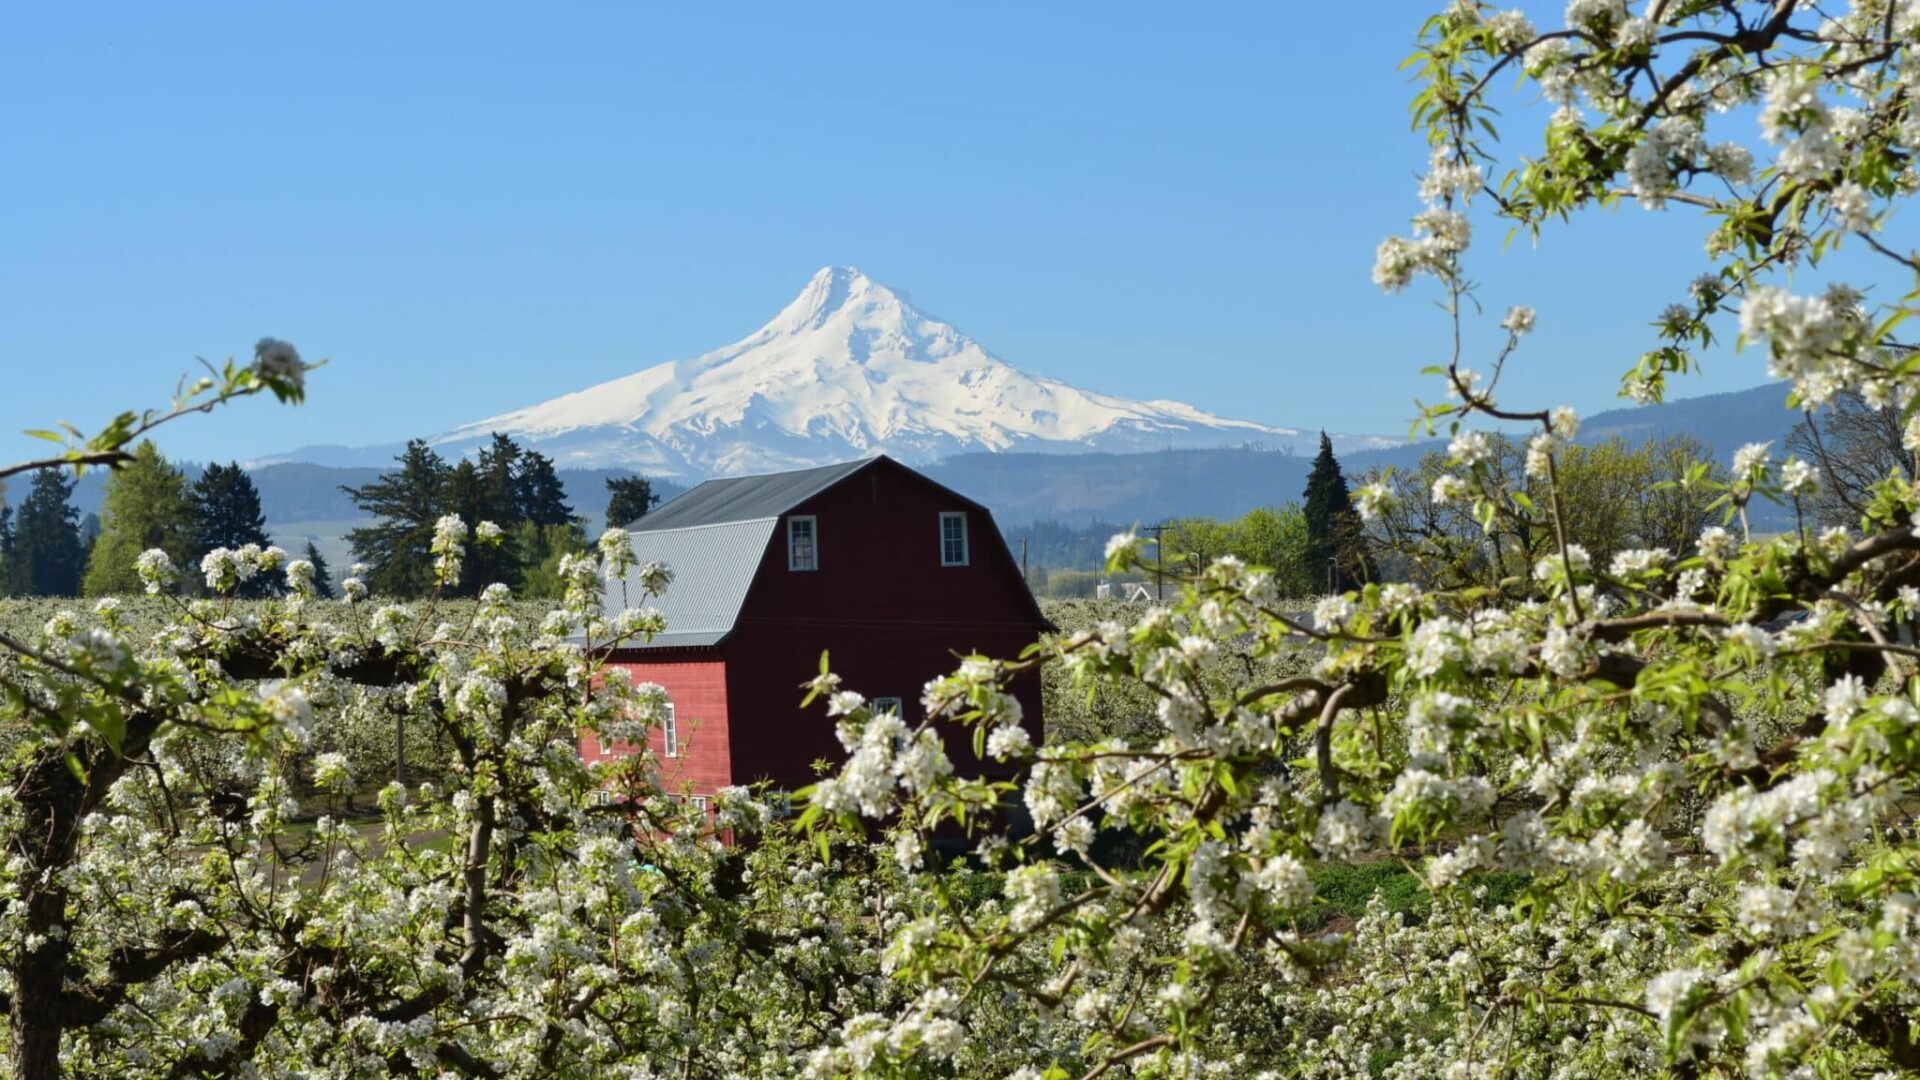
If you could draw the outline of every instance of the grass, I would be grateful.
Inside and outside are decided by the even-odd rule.
[[[1364,915],[1375,896],[1381,897],[1388,911],[1406,916],[1409,922],[1423,922],[1432,913],[1433,899],[1422,880],[1398,862],[1382,861],[1352,864],[1325,864],[1309,870],[1316,888],[1316,899],[1298,921],[1303,929],[1320,929],[1338,921],[1355,920]],[[1513,902],[1531,881],[1530,874],[1497,872],[1471,876],[1464,883],[1470,887],[1485,886],[1486,894],[1475,902],[1485,910]],[[962,907],[971,909],[999,895],[1000,879],[994,875],[970,870],[953,874],[953,889]],[[1072,897],[1095,880],[1085,871],[1068,871],[1061,874],[1062,894]]]
[[[1380,896],[1389,911],[1406,916],[1410,922],[1424,921],[1432,911],[1433,899],[1423,882],[1402,864],[1385,860],[1370,863],[1321,865],[1310,871],[1316,887],[1316,899],[1302,923],[1322,927],[1338,919],[1357,919],[1365,914],[1374,896]],[[1483,910],[1511,903],[1531,881],[1530,874],[1497,872],[1468,877],[1465,884],[1485,887],[1486,895],[1476,902]]]

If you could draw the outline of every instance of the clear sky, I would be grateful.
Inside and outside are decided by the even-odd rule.
[[[1433,1],[1359,0],[1341,4],[753,4],[9,5],[0,25],[0,456],[13,460],[35,445],[13,433],[63,417],[91,430],[117,407],[159,401],[197,356],[243,355],[265,334],[331,360],[297,411],[259,402],[175,428],[161,443],[174,457],[244,459],[311,443],[385,443],[446,428],[736,340],[769,319],[824,264],[855,264],[1022,368],[1127,397],[1179,399],[1231,417],[1346,431],[1404,432],[1446,329],[1426,292],[1383,298],[1368,280],[1374,246],[1412,214],[1425,145],[1407,126],[1402,60]],[[1651,341],[1646,323],[1701,270],[1701,222],[1628,208],[1552,235],[1540,251],[1483,238],[1476,265],[1489,309],[1533,303],[1541,326],[1504,397],[1515,403],[1612,407],[1618,376]],[[1680,394],[1739,388],[1763,379],[1752,355],[1715,365]]]

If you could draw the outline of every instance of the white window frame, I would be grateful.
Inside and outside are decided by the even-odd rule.
[[[904,704],[903,698],[891,696],[879,696],[872,699],[870,712],[876,716],[881,715],[889,711],[901,719],[905,719]]]
[[[939,519],[940,557],[942,567],[963,567],[970,565],[970,546],[968,533],[967,514],[963,512],[940,512]],[[948,558],[948,544],[947,523],[955,520],[959,521],[959,557],[957,561]]]
[[[790,571],[817,571],[820,565],[820,542],[817,515],[792,515],[787,520],[788,567]],[[795,526],[802,522],[806,522],[810,547],[810,564],[805,566],[799,565],[796,557]]]
[[[680,757],[676,710],[674,702],[670,698],[665,701],[662,724],[663,742],[663,756],[667,758],[676,758]]]
[[[700,810],[703,815],[709,812],[709,796],[701,795],[690,795],[687,797],[690,804]]]

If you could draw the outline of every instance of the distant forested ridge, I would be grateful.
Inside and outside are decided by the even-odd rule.
[[[1065,541],[1035,524],[1052,522],[1075,533],[1182,517],[1237,518],[1252,509],[1300,498],[1312,459],[1264,446],[1137,453],[977,453],[960,455],[919,467],[938,481],[988,506],[1012,539],[1024,535],[1048,551],[1043,560],[1054,566],[1060,544],[1084,545],[1082,540]],[[1743,443],[1770,442],[1781,449],[1799,417],[1782,406],[1783,388],[1770,383],[1747,390],[1604,411],[1583,419],[1579,441],[1590,444],[1618,438],[1634,444],[1680,432],[1699,440],[1724,464]],[[364,516],[341,489],[364,486],[379,477],[382,468],[276,463],[250,469],[269,523],[355,521]],[[604,521],[608,478],[639,475],[626,469],[562,469],[558,473],[577,512],[593,523]],[[1349,475],[1359,476],[1380,465],[1409,470],[1436,444],[1425,441],[1387,449],[1349,451],[1339,459]],[[99,511],[106,475],[94,473],[80,479],[70,502],[82,515]],[[655,478],[653,490],[667,502],[689,486]],[[201,465],[175,463],[190,483],[198,479]],[[23,484],[8,494],[17,502],[25,494]]]

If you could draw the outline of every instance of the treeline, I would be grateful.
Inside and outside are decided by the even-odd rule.
[[[213,549],[270,546],[257,490],[247,472],[236,463],[210,465],[192,480],[165,459],[151,440],[139,444],[129,462],[110,473],[96,531],[90,530],[70,501],[75,481],[63,468],[35,471],[27,495],[17,510],[0,504],[0,596],[104,596],[142,591],[134,566],[142,551],[159,548],[177,565],[190,571]],[[325,596],[331,593],[331,574],[322,556],[310,542],[301,556],[316,564],[316,585]],[[270,596],[279,585],[263,576],[241,587],[242,596]],[[183,573],[183,587],[191,589],[195,574]]]
[[[1555,544],[1551,532],[1524,502],[1538,482],[1526,476],[1526,446],[1503,436],[1490,436],[1487,470],[1519,497],[1483,524],[1471,499],[1435,497],[1435,483],[1458,472],[1443,453],[1429,453],[1413,469],[1369,471],[1361,480],[1390,484],[1400,497],[1364,526],[1352,505],[1351,491],[1329,443],[1323,444],[1300,500],[1252,510],[1238,518],[1186,517],[1144,527],[1143,535],[1159,539],[1156,565],[1168,579],[1191,575],[1224,554],[1273,570],[1278,593],[1285,597],[1308,597],[1349,590],[1368,581],[1414,580],[1435,588],[1492,587],[1525,574]],[[1631,443],[1617,439],[1563,448],[1558,468],[1569,538],[1604,566],[1619,552],[1637,548],[1689,549],[1703,528],[1720,520],[1711,505],[1726,474],[1703,443],[1685,434]],[[1059,598],[1090,597],[1107,577],[1102,571],[1104,544],[1121,526],[1095,522],[1081,529],[1045,522],[1008,533],[1015,551],[1028,538],[1029,581],[1036,594]],[[1824,492],[1835,506],[1811,505],[1807,511],[1823,520],[1842,520],[1847,500],[1863,501],[1865,491],[1847,486],[1849,461],[1864,475],[1905,454],[1899,422],[1854,403],[1827,431]],[[1158,594],[1151,571],[1144,581]]]
[[[374,593],[407,598],[426,594],[434,588],[432,541],[437,520],[446,515],[457,515],[470,527],[487,520],[504,529],[504,541],[496,547],[476,546],[469,554],[456,594],[475,595],[488,584],[502,583],[522,594],[541,596],[559,595],[558,565],[562,557],[586,549],[584,522],[574,513],[550,459],[497,433],[475,458],[450,463],[422,440],[411,440],[396,460],[398,467],[365,486],[343,488],[359,509],[375,517],[375,524],[351,530],[346,536],[357,562],[366,564],[365,580]]]
[[[1167,578],[1190,575],[1222,555],[1274,570],[1276,585],[1283,596],[1302,597],[1351,588],[1375,574],[1372,557],[1351,502],[1349,489],[1329,439],[1324,436],[1300,499],[1251,510],[1235,520],[1196,516],[1138,525],[1158,541],[1158,573]],[[1011,549],[1028,557],[1028,581],[1037,594],[1058,598],[1091,597],[1107,576],[1101,571],[1109,538],[1129,527],[1100,521],[1078,528],[1045,520],[1007,533]]]
[[[430,547],[438,519],[456,514],[470,527],[487,520],[505,531],[499,546],[471,549],[455,594],[476,595],[487,585],[499,582],[528,597],[558,597],[565,591],[558,570],[563,557],[585,551],[588,541],[585,518],[575,512],[551,459],[496,432],[475,457],[449,462],[422,440],[412,440],[396,459],[397,467],[362,487],[342,487],[356,506],[377,520],[347,533],[356,560],[367,565],[365,581],[377,594],[400,597],[421,596],[434,588],[433,559]],[[645,477],[608,477],[608,524],[631,524],[660,501]]]
[[[259,489],[239,463],[211,464],[191,479],[150,441],[140,444],[128,462],[108,473],[99,515],[82,515],[73,503],[75,480],[68,470],[46,469],[33,473],[26,496],[14,507],[0,497],[0,596],[110,596],[143,591],[134,566],[141,552],[158,547],[182,570],[181,590],[195,591],[201,559],[216,548],[270,547]],[[421,596],[432,587],[431,537],[438,518],[455,513],[471,526],[490,520],[505,531],[503,544],[471,551],[457,594],[470,595],[497,581],[529,597],[558,597],[564,590],[557,573],[562,556],[586,550],[586,520],[575,512],[551,459],[497,434],[475,458],[450,462],[417,439],[397,458],[397,467],[360,486],[341,487],[357,508],[375,517],[373,524],[350,531],[347,538],[371,588],[387,596]],[[630,524],[661,502],[651,479],[635,476],[607,477],[609,524]],[[333,596],[334,574],[315,544],[288,556],[313,561],[320,595]],[[241,586],[240,595],[256,598],[272,595],[282,584],[263,575]]]
[[[1445,493],[1460,469],[1439,452],[1426,455],[1416,468],[1386,478],[1400,494],[1367,528],[1366,541],[1386,580],[1412,580],[1430,588],[1502,587],[1503,583],[1525,579],[1539,558],[1557,549],[1557,540],[1544,512],[1545,481],[1528,474],[1526,445],[1517,440],[1493,435],[1483,468],[1504,496],[1481,511],[1471,498]],[[1559,500],[1570,543],[1586,549],[1596,566],[1607,567],[1615,555],[1631,549],[1663,548],[1675,554],[1693,549],[1702,530],[1722,520],[1713,503],[1728,471],[1711,460],[1709,447],[1691,436],[1676,434],[1634,445],[1619,439],[1562,447],[1557,463]]]

